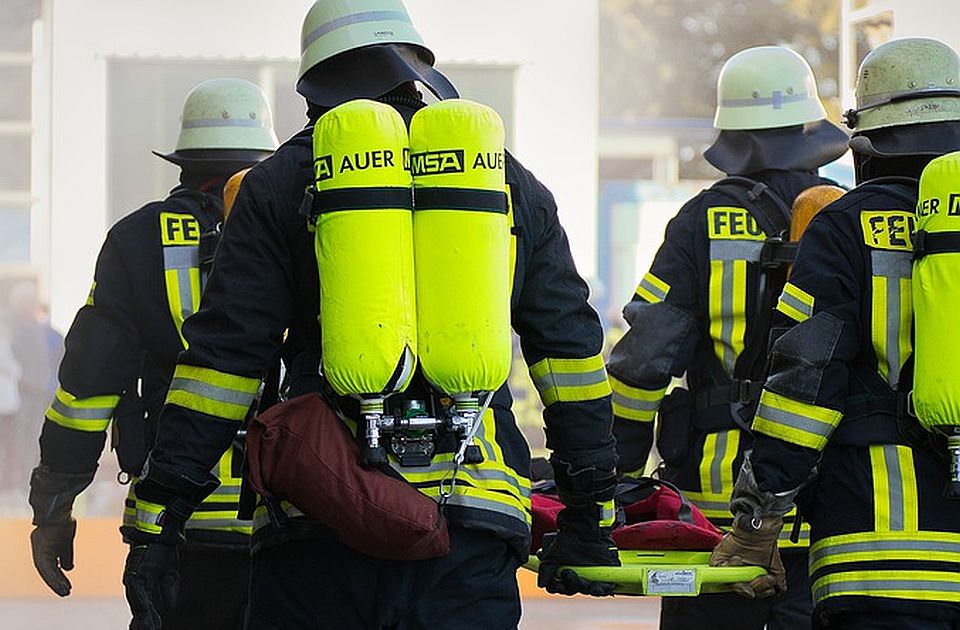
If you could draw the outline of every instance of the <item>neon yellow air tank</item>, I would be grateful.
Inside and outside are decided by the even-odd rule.
[[[414,185],[414,230],[419,338],[418,353],[425,376],[434,386],[448,394],[497,390],[507,379],[511,362],[510,307],[510,234],[505,187],[503,124],[498,114],[487,106],[455,98],[434,104],[417,112],[410,125],[411,167]]]
[[[354,100],[330,110],[317,121],[314,131],[314,161],[319,214],[316,225],[315,245],[320,281],[320,315],[323,373],[339,395],[379,395],[405,390],[414,371],[417,342],[411,202],[411,176],[404,163],[408,148],[407,126],[393,107],[368,100]]]

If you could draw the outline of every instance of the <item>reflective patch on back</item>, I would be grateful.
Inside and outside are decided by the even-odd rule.
[[[716,206],[707,209],[707,227],[708,235],[711,240],[717,239],[732,240],[747,240],[764,241],[766,236],[756,220],[746,208],[738,207]]]
[[[860,217],[864,244],[871,248],[876,249],[904,251],[913,251],[912,236],[916,226],[916,218],[913,211],[899,210],[885,210],[881,211],[862,211]]]

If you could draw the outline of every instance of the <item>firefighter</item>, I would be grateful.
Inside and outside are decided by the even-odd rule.
[[[799,54],[783,47],[765,46],[740,51],[725,63],[719,77],[715,126],[721,132],[703,157],[729,176],[687,202],[668,225],[662,246],[623,313],[631,328],[613,349],[608,367],[613,393],[614,425],[622,474],[642,474],[654,439],[654,417],[658,416],[657,448],[663,459],[662,477],[678,485],[716,526],[730,528],[732,517],[727,507],[736,471],[751,440],[748,430],[762,385],[770,311],[784,283],[790,253],[783,244],[794,199],[801,191],[823,183],[816,169],[846,152],[847,134],[826,120],[811,68]],[[761,628],[767,623],[794,629],[809,623],[810,603],[805,581],[808,529],[797,543],[781,538],[794,589],[779,601],[731,602],[732,594],[707,595],[696,599],[667,598],[662,603],[661,628]],[[672,378],[686,374],[686,385],[665,396]]]
[[[93,285],[66,338],[66,352],[59,369],[59,387],[47,411],[40,438],[41,462],[32,474],[30,498],[36,527],[31,536],[36,568],[49,587],[60,596],[69,595],[72,586],[63,572],[73,569],[73,540],[77,525],[70,512],[75,498],[92,482],[112,419],[112,442],[127,480],[139,476],[157,431],[159,413],[179,354],[185,347],[181,324],[198,306],[223,217],[222,188],[230,175],[269,156],[277,145],[270,108],[258,85],[240,79],[214,79],[197,85],[185,99],[176,151],[159,156],[181,168],[180,183],[165,200],[147,204],[111,227],[97,261]],[[237,519],[238,478],[234,450],[224,445],[211,465],[223,483],[186,525],[186,542],[181,549],[182,575],[177,606],[165,615],[164,628],[241,628],[246,604],[251,523]],[[123,513],[124,526],[133,526],[137,517],[132,490]]]
[[[147,596],[157,584],[176,575],[176,531],[211,486],[208,469],[233,438],[260,378],[286,335],[309,341],[314,357],[307,364],[315,376],[320,359],[318,255],[302,209],[306,188],[314,182],[313,125],[332,108],[360,98],[389,104],[408,122],[425,105],[413,82],[420,83],[442,100],[457,96],[453,85],[433,66],[434,54],[425,47],[400,0],[320,0],[308,12],[302,30],[302,59],[297,90],[307,101],[310,124],[246,176],[230,218],[200,310],[183,327],[190,348],[180,358],[162,417],[165,428],[136,490],[144,518],[127,535],[138,542],[128,560],[127,583],[136,583],[144,596],[138,622],[156,615]],[[262,501],[255,512],[249,628],[459,627],[464,628],[515,628],[521,615],[515,569],[528,557],[530,540],[529,451],[511,413],[510,391],[502,385],[493,398],[493,423],[485,439],[492,453],[451,488],[447,486],[449,449],[433,465],[406,467],[391,459],[392,470],[432,498],[451,491],[444,509],[452,541],[449,556],[418,562],[391,561],[358,553],[306,518],[289,502]],[[566,503],[558,538],[544,557],[540,580],[550,591],[610,594],[613,585],[583,581],[559,568],[566,564],[613,565],[620,563],[609,536],[616,456],[611,427],[610,391],[601,355],[602,331],[598,316],[587,303],[588,287],[576,272],[552,195],[509,154],[504,165],[514,224],[510,241],[515,262],[508,308],[526,360],[546,408],[544,414],[558,487]],[[471,286],[450,287],[451,298],[469,303]],[[428,397],[424,375],[417,373],[409,386]]]
[[[777,304],[769,373],[753,423],[754,445],[739,474],[730,504],[735,517],[733,531],[714,552],[713,564],[754,564],[767,567],[771,574],[741,587],[743,593],[761,596],[784,590],[784,575],[774,543],[787,512],[795,502],[811,525],[810,574],[816,624],[825,628],[955,628],[960,621],[955,564],[960,555],[960,503],[943,496],[949,476],[944,441],[920,427],[912,411],[912,330],[911,251],[920,173],[934,157],[960,149],[960,60],[951,48],[936,39],[904,38],[885,43],[867,55],[859,68],[855,109],[847,112],[858,185],[815,217],[801,241],[792,274]]]

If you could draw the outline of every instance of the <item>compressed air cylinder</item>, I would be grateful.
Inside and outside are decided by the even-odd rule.
[[[417,343],[413,245],[411,176],[404,163],[409,141],[404,121],[392,107],[372,101],[357,99],[330,110],[317,121],[313,135],[318,214],[315,232],[315,244],[320,282],[320,314],[323,373],[339,395],[371,396],[405,390],[415,368]]]
[[[504,164],[504,126],[498,114],[489,107],[464,100],[446,100],[417,111],[410,125],[411,168],[414,185],[414,241],[416,264],[418,331],[418,354],[424,375],[435,387],[449,394],[498,390],[508,376],[511,360],[510,305],[510,230],[508,222]]]
[[[927,252],[913,263],[912,282],[915,334],[913,403],[920,423],[928,429],[938,428],[942,431],[950,427],[960,426],[960,363],[956,359],[960,354],[960,329],[957,325],[957,313],[960,308],[960,254],[960,250],[940,253]],[[931,238],[960,238],[960,152],[947,154],[930,162],[921,176],[917,209],[917,228]]]

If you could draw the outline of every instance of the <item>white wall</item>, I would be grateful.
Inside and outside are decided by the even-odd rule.
[[[88,293],[96,255],[105,234],[107,182],[106,162],[106,60],[111,57],[297,58],[300,24],[311,0],[163,0],[53,0],[51,23],[52,30],[50,296],[54,324],[65,329]],[[473,61],[518,64],[516,154],[555,193],[579,268],[584,275],[594,274],[597,190],[596,161],[597,111],[597,0],[560,3],[543,0],[407,0],[415,22],[441,62]]]

